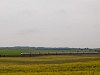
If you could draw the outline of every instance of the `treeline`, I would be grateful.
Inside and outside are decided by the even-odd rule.
[[[47,47],[0,47],[0,49],[3,49],[10,50],[8,49],[13,50],[11,49],[16,50],[93,50],[89,48],[74,48],[62,47],[56,47],[58,48],[54,47],[55,48]]]

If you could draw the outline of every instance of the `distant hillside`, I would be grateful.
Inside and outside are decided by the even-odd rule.
[[[18,50],[16,49],[20,50],[18,49],[23,50],[91,50],[93,49],[85,48],[74,48],[62,47],[57,47],[59,48],[53,47],[55,48],[49,47],[25,47],[18,46],[14,47],[0,47],[0,49],[11,49]]]

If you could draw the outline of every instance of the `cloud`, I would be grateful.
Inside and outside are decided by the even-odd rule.
[[[42,45],[45,41],[45,46],[47,46],[51,44],[55,46],[58,46],[57,43],[62,42],[61,46],[62,45],[77,47],[80,46],[80,47],[84,47],[83,45],[91,47],[97,47],[96,45],[97,42],[99,47],[100,37],[100,15],[100,1],[98,0],[1,0],[0,3],[0,34],[2,39],[0,41],[4,41],[5,43],[8,41],[5,42],[5,38],[7,40],[9,41],[8,44],[11,40],[12,42],[16,41],[19,41],[19,43],[15,43],[17,44],[21,43],[23,41],[25,41],[25,44],[29,44],[29,41],[33,41],[32,40],[36,42],[38,46]],[[65,44],[65,42],[69,42],[69,44]],[[91,42],[95,42],[94,44]],[[52,42],[52,43],[49,42],[53,41]],[[53,44],[54,42],[55,44],[55,45]],[[39,43],[42,42],[41,44]],[[34,44],[33,42],[32,44]]]

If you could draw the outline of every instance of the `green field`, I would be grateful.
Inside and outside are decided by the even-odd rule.
[[[98,54],[99,55],[93,54],[95,55],[51,55],[45,56],[29,57],[0,57],[0,75],[100,75],[100,55]]]
[[[0,55],[3,56],[3,55],[8,56],[20,56],[22,52],[23,53],[38,52],[66,52],[68,50],[10,50],[4,49],[6,50],[0,50]]]
[[[13,49],[0,49],[0,56],[14,56],[12,57],[16,56],[20,56],[22,52],[23,53],[38,52],[76,52],[79,51],[77,52],[81,51],[79,52],[89,51],[87,50],[29,50],[31,49],[27,50],[23,50],[17,49],[19,50]]]

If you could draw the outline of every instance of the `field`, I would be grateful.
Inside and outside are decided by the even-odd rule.
[[[28,57],[0,57],[0,75],[100,75],[100,55],[98,54],[93,54],[91,55],[50,55],[44,56]]]
[[[87,50],[30,50],[32,49],[27,50],[23,50],[17,49],[18,50],[14,49],[0,49],[0,56],[4,56],[8,57],[9,56],[13,57],[16,56],[20,56],[22,52],[23,53],[38,52],[78,52],[76,51],[80,52],[89,51]]]
[[[59,50],[8,50],[4,49],[6,50],[0,50],[0,55],[2,56],[6,55],[4,56],[20,56],[22,52],[23,53],[36,52],[57,52],[55,51],[59,52]],[[60,50],[63,51],[67,51],[65,50]]]

